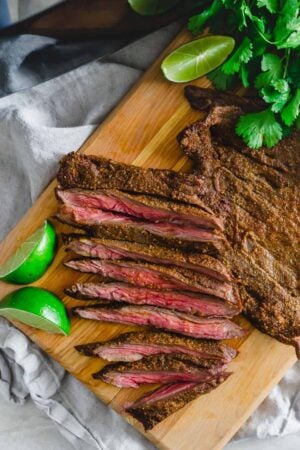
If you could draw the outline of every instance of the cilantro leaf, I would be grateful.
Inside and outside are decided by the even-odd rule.
[[[248,28],[246,17],[248,17],[252,23],[253,24],[254,24],[260,33],[261,36],[267,41],[269,37],[266,33],[266,26],[265,19],[263,16],[259,17],[257,15],[253,14],[249,6],[245,1],[246,0],[242,0],[242,11],[245,17],[246,27]]]
[[[291,126],[299,116],[300,110],[300,88],[298,88],[295,93],[291,100],[290,100],[282,111],[281,113],[281,117],[283,121],[287,126]]]
[[[265,87],[261,91],[263,98],[267,103],[271,103],[271,110],[274,112],[280,112],[286,103],[289,98],[290,89],[289,85],[286,80],[278,80],[271,82],[270,86]]]
[[[242,42],[238,48],[222,67],[222,71],[227,75],[232,75],[236,73],[240,70],[242,64],[249,62],[253,55],[252,50],[253,45],[248,37],[245,37]]]
[[[286,24],[287,32],[290,31],[291,33],[282,43],[278,44],[278,48],[282,49],[283,48],[295,48],[299,46],[300,44],[300,17],[296,17]]]
[[[284,43],[291,33],[291,31],[289,28],[290,24],[298,17],[299,13],[299,0],[290,0],[283,2],[283,6],[279,13],[279,16],[276,22],[274,30],[274,34],[277,44],[284,44]]]
[[[258,75],[255,80],[255,87],[258,89],[268,86],[274,81],[280,79],[283,71],[281,58],[274,54],[268,53],[263,56],[261,63],[261,68],[263,72]]]
[[[298,48],[296,47],[300,46],[300,31],[296,31],[292,33],[291,33],[287,39],[282,43],[278,45],[278,48],[282,49],[287,48]]]
[[[253,58],[260,57],[258,56],[262,56],[266,53],[267,47],[270,45],[265,41],[267,40],[263,39],[256,28],[257,27],[251,27],[253,28],[249,30],[248,35],[253,45]]]
[[[268,147],[272,147],[280,141],[282,137],[282,127],[276,120],[274,113],[269,109],[256,113],[251,113],[241,116],[236,128],[236,133],[243,138],[247,145],[251,148],[257,149],[264,145]]]
[[[199,14],[191,18],[189,27],[193,33],[200,31],[208,24],[211,32],[222,35],[230,35],[239,43],[235,51],[224,64],[208,75],[210,80],[216,88],[224,90],[234,88],[238,83],[247,88],[256,88],[258,94],[268,105],[267,109],[259,113],[247,114],[239,120],[236,131],[251,148],[258,148],[263,145],[273,146],[300,125],[300,0],[210,0],[190,0],[196,12],[198,7]],[[209,6],[201,11],[206,1]]]
[[[247,68],[246,64],[242,64],[240,70],[240,78],[244,87],[247,88],[250,86],[249,79],[249,70]]]
[[[229,90],[232,88],[235,81],[235,77],[231,75],[227,75],[222,72],[221,66],[208,74],[207,76],[212,83],[215,88],[221,90]]]
[[[300,17],[293,19],[292,21],[287,24],[287,28],[292,31],[300,31]]]
[[[194,34],[196,34],[203,29],[204,26],[209,19],[214,16],[219,12],[222,7],[222,3],[221,0],[214,0],[211,5],[211,6],[205,9],[202,13],[195,15],[191,17],[190,18],[188,22],[188,29]]]
[[[257,0],[257,5],[259,8],[266,7],[269,12],[272,13],[276,13],[277,11],[278,5],[278,1],[276,0]]]

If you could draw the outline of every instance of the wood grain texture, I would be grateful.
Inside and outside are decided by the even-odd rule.
[[[221,449],[296,360],[293,348],[284,345],[257,331],[243,317],[237,320],[249,329],[249,335],[243,339],[232,344],[240,350],[239,355],[231,365],[233,375],[220,387],[208,395],[199,398],[161,423],[145,435],[162,449],[175,450]],[[165,81],[160,71],[161,57],[147,72],[140,81],[108,118],[81,148],[84,153],[101,155],[145,167],[184,169],[189,168],[189,163],[179,149],[175,139],[177,134],[183,127],[199,118],[199,113],[190,109],[183,97],[182,85],[171,84]],[[100,360],[79,355],[74,349],[74,345],[99,340],[106,340],[126,331],[135,329],[133,327],[108,324],[72,318],[72,334],[67,337],[51,335],[18,323],[16,325],[35,342],[89,388],[103,401],[121,413],[125,401],[131,400],[140,395],[142,390],[125,389],[121,390],[91,378],[91,374],[99,369],[105,364]],[[56,182],[52,182],[14,229],[2,243],[0,249],[0,264],[20,245],[20,243],[28,236],[47,218],[52,216],[56,208],[56,202],[53,191]],[[63,288],[76,281],[93,280],[95,276],[79,274],[63,266],[62,261],[68,257],[60,247],[54,262],[44,276],[35,285],[51,290],[62,299],[68,308],[83,303],[65,296]],[[184,32],[179,35],[166,52],[186,41],[189,36]],[[0,298],[17,287],[0,283]],[[210,84],[205,78],[195,82],[200,86],[206,87]],[[65,226],[55,223],[58,233],[63,230]],[[142,431],[141,426],[131,419],[127,419]]]

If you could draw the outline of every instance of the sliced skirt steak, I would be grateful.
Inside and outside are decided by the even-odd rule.
[[[133,242],[106,239],[94,238],[77,234],[66,234],[62,237],[68,249],[79,255],[96,258],[113,260],[118,259],[127,259],[137,261],[143,261],[158,264],[181,267],[205,274],[221,281],[231,281],[231,276],[228,270],[219,260],[208,255],[197,252],[187,252],[151,244],[149,245]]]
[[[242,310],[237,306],[232,304],[208,295],[177,291],[167,291],[135,287],[135,286],[123,283],[77,283],[64,291],[72,297],[84,299],[103,300],[119,302],[124,302],[136,305],[150,305],[197,315],[207,317],[224,317],[229,318],[238,314]]]
[[[129,261],[89,259],[76,259],[65,262],[66,267],[86,273],[100,274],[103,277],[120,281],[143,287],[148,287],[152,289],[163,289],[183,290],[195,292],[199,292],[223,299],[240,307],[240,302],[238,292],[233,284],[216,280],[209,277],[203,274],[185,269],[173,268],[161,265],[157,265],[148,263],[140,263]]]
[[[161,329],[196,338],[220,340],[225,339],[238,338],[246,335],[247,331],[230,320],[214,318],[201,318],[187,314],[149,306],[138,306],[115,304],[117,305],[93,305],[85,307],[76,307],[72,309],[73,314],[86,319],[130,325],[146,325]]]
[[[151,392],[146,394],[136,402],[130,405],[126,406],[126,411],[143,425],[146,431],[150,430],[159,423],[201,395],[208,393],[224,382],[231,374],[225,372],[216,375],[209,380],[198,384],[192,383],[176,383],[163,386]]]
[[[116,386],[122,388],[137,388],[142,385],[151,384],[164,384],[182,382],[192,382],[197,383],[210,380],[214,375],[224,372],[227,366],[223,364],[212,364],[211,367],[203,367],[201,359],[197,365],[197,358],[188,357],[181,355],[162,355],[148,356],[139,361],[123,363],[123,362],[111,364],[106,366],[98,372],[93,374],[94,378]]]
[[[61,205],[56,215],[56,219],[73,226],[85,229],[88,233],[96,237],[117,239],[152,244],[156,244],[180,247],[183,248],[193,248],[202,249],[206,252],[212,254],[218,253],[218,249],[223,247],[224,236],[216,231],[203,229],[189,226],[185,226],[169,223],[153,223],[140,220],[121,214],[114,213],[91,208],[84,208],[71,205]]]
[[[213,215],[208,213],[202,209],[197,207],[159,198],[159,197],[131,194],[115,190],[95,190],[95,191],[79,189],[69,189],[67,190],[57,189],[56,192],[58,199],[67,205],[77,206],[81,208],[92,208],[121,214],[154,223],[171,223],[181,225],[193,226],[206,229],[223,229],[222,221]]]
[[[177,335],[177,334],[155,331],[135,332],[125,333],[112,340],[104,342],[96,342],[88,344],[79,345],[75,347],[79,352],[87,356],[96,356],[112,362],[120,362],[137,361],[146,356],[161,354],[183,354],[189,356],[194,356],[206,360],[211,360],[220,361],[224,363],[229,363],[237,354],[236,350],[223,343],[216,341],[200,340]]]

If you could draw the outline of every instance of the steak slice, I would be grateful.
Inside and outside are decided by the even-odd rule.
[[[165,291],[145,288],[140,288],[123,283],[77,283],[64,291],[72,297],[84,299],[96,299],[121,302],[137,305],[145,305],[156,306],[168,309],[180,311],[187,313],[205,317],[223,317],[230,318],[240,313],[240,309],[236,306],[211,296],[186,292]]]
[[[145,431],[151,430],[151,429],[169,416],[182,408],[190,402],[194,400],[199,396],[210,392],[224,382],[231,374],[224,372],[216,375],[209,380],[198,384],[192,383],[176,383],[163,386],[149,393],[147,393],[133,404],[126,406],[126,412],[143,424]]]
[[[103,277],[132,284],[136,286],[147,287],[154,289],[164,289],[183,290],[195,292],[199,292],[221,298],[236,305],[240,305],[239,295],[236,288],[231,284],[213,279],[203,274],[184,269],[175,268],[147,263],[117,260],[81,259],[74,259],[64,263],[67,267],[86,273],[93,273],[101,275]]]
[[[125,333],[114,339],[104,342],[98,342],[75,346],[77,350],[87,356],[95,356],[100,357],[108,361],[121,362],[136,361],[140,360],[145,356],[160,354],[183,354],[189,356],[193,356],[207,360],[215,360],[225,363],[229,363],[237,354],[236,350],[224,344],[215,341],[201,340],[189,338],[170,333],[154,331],[150,332],[133,332]]]
[[[119,323],[129,325],[133,324],[138,325],[148,325],[156,328],[174,332],[196,338],[220,340],[242,337],[248,332],[233,322],[223,319],[202,318],[178,312],[147,306],[138,306],[114,304],[108,305],[96,305],[85,307],[76,307],[72,309],[74,315],[87,319],[106,322]]]
[[[120,163],[104,158],[72,152],[62,158],[59,171],[57,177],[60,186],[64,188],[99,189],[118,189],[124,191],[142,194],[147,194],[160,196],[169,199],[177,200],[202,207],[205,206],[199,196],[203,188],[203,184],[200,178],[191,174],[179,173],[167,170],[151,169],[145,169],[130,165]]]
[[[213,107],[218,106],[237,106],[241,108],[246,112],[254,112],[264,108],[265,104],[264,102],[257,98],[248,97],[235,95],[232,92],[228,93],[221,91],[216,91],[215,89],[203,88],[191,85],[187,85],[184,89],[184,94],[187,99],[192,107],[193,108],[205,112],[210,111]]]
[[[156,402],[160,400],[165,400],[175,395],[188,390],[196,386],[198,383],[188,382],[177,382],[179,383],[174,383],[160,386],[160,387],[144,394],[144,395],[134,402],[128,403],[124,405],[124,410],[127,411],[133,408],[135,409],[145,405],[149,405]]]
[[[212,365],[210,368],[202,368],[200,359],[198,366],[196,357],[191,360],[182,355],[156,355],[154,356],[148,356],[139,361],[123,363],[123,362],[111,364],[106,366],[98,372],[93,374],[93,378],[102,380],[102,381],[120,388],[137,388],[142,385],[151,384],[164,384],[182,382],[190,382],[197,383],[209,380],[216,374],[224,372],[227,366],[223,364]]]
[[[230,212],[225,218],[225,234],[230,244],[222,254],[223,263],[230,268],[240,284],[239,289],[244,306],[245,315],[261,330],[282,341],[294,345],[300,356],[300,297],[299,293],[300,253],[300,197],[299,190],[300,168],[300,134],[296,132],[271,149],[251,150],[237,137],[234,131],[236,121],[245,110],[243,105],[237,106],[218,106],[213,108],[204,120],[196,122],[182,132],[178,138],[182,149],[195,161],[199,175],[204,180],[208,189],[225,198]]]
[[[161,264],[182,267],[202,273],[222,281],[231,281],[231,277],[226,267],[218,260],[208,255],[197,252],[184,252],[177,249],[172,249],[151,244],[149,245],[139,243],[115,240],[94,238],[73,234],[69,235],[63,235],[63,240],[67,246],[67,249],[72,251],[82,256],[113,260],[116,259],[128,259],[138,261],[138,260],[157,264]]]
[[[123,214],[138,219],[155,223],[165,222],[180,225],[194,226],[206,229],[223,229],[221,220],[198,207],[189,205],[152,196],[139,195],[127,193],[115,190],[97,190],[93,191],[80,189],[69,189],[67,190],[57,189],[56,192],[58,199],[67,205],[77,206],[81,208],[94,208],[106,211]]]
[[[83,228],[90,234],[97,237],[105,237],[117,239],[147,243],[161,244],[170,246],[187,247],[203,248],[215,253],[219,250],[214,245],[210,245],[221,241],[225,238],[216,231],[200,229],[195,227],[185,226],[168,223],[152,223],[139,220],[120,214],[108,212],[91,208],[82,208],[70,205],[61,205],[55,217],[61,221],[69,224],[73,226]]]

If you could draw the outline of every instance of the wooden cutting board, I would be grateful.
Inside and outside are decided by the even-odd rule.
[[[254,329],[245,319],[240,317],[239,321],[249,329],[249,334],[243,341],[233,342],[234,346],[239,348],[240,353],[230,367],[234,373],[226,382],[213,392],[196,400],[161,423],[145,435],[161,449],[180,450],[202,450],[220,449],[225,445],[296,360],[294,349],[278,342]],[[171,84],[164,79],[160,71],[160,64],[163,54],[135,86],[126,97],[82,147],[80,151],[89,154],[101,155],[119,161],[145,167],[153,167],[179,170],[188,168],[189,164],[177,145],[176,136],[182,128],[199,118],[199,112],[193,111],[183,97],[183,85]],[[124,403],[141,395],[142,390],[126,389],[121,390],[92,379],[91,375],[104,365],[101,360],[81,356],[73,349],[74,345],[99,340],[106,340],[135,327],[108,324],[72,318],[72,333],[67,337],[53,335],[16,323],[20,329],[98,396],[103,401],[120,413]],[[56,209],[54,190],[56,183],[52,182],[14,229],[2,243],[0,249],[0,264],[47,218],[52,216]],[[77,281],[81,281],[91,277],[77,273],[63,266],[62,262],[66,257],[64,250],[60,248],[54,262],[47,272],[35,285],[51,290],[60,297],[68,308],[84,303],[69,298],[64,294],[63,288]],[[191,37],[184,31],[174,40],[165,53],[176,47]],[[17,287],[0,283],[0,298]],[[193,83],[203,87],[209,87],[209,82],[203,78]],[[141,426],[132,419],[126,418],[141,431]],[[56,223],[57,232],[61,231],[63,226]]]

